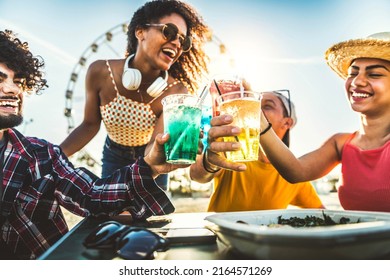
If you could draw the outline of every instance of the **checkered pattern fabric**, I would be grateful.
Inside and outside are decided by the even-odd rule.
[[[149,104],[140,103],[117,94],[116,98],[111,102],[105,106],[101,106],[101,115],[110,139],[119,144],[126,146],[141,146],[148,143],[152,135],[155,125],[156,117]]]
[[[10,249],[17,257],[25,259],[33,259],[40,255],[62,237],[68,230],[60,205],[76,215],[85,216],[106,214],[115,215],[123,211],[129,211],[134,219],[143,219],[153,215],[163,215],[174,212],[174,208],[169,199],[161,188],[157,186],[150,174],[150,169],[141,157],[133,164],[118,170],[108,177],[100,179],[85,168],[75,168],[62,152],[59,147],[37,138],[25,137],[14,129],[9,129],[4,133],[8,133],[9,139],[4,155],[3,176],[4,195],[2,204],[3,208],[3,214],[7,214],[7,220],[0,229],[0,236]]]

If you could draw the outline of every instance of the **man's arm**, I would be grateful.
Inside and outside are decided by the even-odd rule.
[[[53,176],[45,176],[44,180],[48,180],[48,184],[53,184],[56,190],[55,194],[60,204],[73,213],[83,216],[92,214],[97,215],[103,213],[114,215],[123,211],[129,211],[135,219],[146,218],[152,215],[164,215],[173,212],[174,208],[166,194],[155,182],[153,179],[160,174],[170,172],[179,168],[187,167],[190,165],[174,165],[166,162],[163,144],[169,139],[169,135],[164,135],[157,135],[151,150],[145,158],[138,159],[134,164],[126,166],[113,172],[110,176],[103,178],[99,178],[89,171],[83,168],[74,168],[58,147],[49,148],[50,152],[52,171]],[[56,180],[49,180],[54,177]]]
[[[207,183],[209,182],[216,176],[221,172],[221,168],[210,163],[209,158],[211,151],[207,148],[205,152],[200,155],[197,155],[196,162],[190,166],[190,179],[200,183]]]
[[[229,142],[219,141],[225,136],[237,136],[240,132],[240,128],[235,126],[230,126],[233,120],[232,116],[228,115],[213,117],[210,123],[211,127],[208,133],[208,142],[209,144],[206,150],[203,154],[198,156],[196,161],[190,168],[190,175],[192,180],[202,183],[206,183],[212,180],[215,176],[219,174],[221,168],[236,171],[246,171],[246,165],[242,163],[236,163],[228,161],[224,155],[225,152],[230,151],[236,151],[241,149],[241,144],[236,142]]]

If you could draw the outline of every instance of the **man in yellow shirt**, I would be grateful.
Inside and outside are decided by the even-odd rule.
[[[323,208],[323,205],[314,188],[310,182],[305,182],[296,184],[292,184],[286,181],[270,163],[260,148],[258,161],[250,162],[246,163],[247,169],[243,172],[238,172],[225,169],[219,169],[208,162],[206,153],[198,156],[207,158],[198,160],[190,168],[191,179],[201,183],[209,182],[214,178],[214,189],[208,207],[208,211],[218,212],[237,211],[263,210],[274,209],[283,209],[291,205],[304,208]],[[272,128],[282,141],[289,147],[289,134],[290,130],[297,122],[296,114],[294,105],[290,99],[290,94],[288,90],[263,92],[262,109],[268,120],[272,124]]]

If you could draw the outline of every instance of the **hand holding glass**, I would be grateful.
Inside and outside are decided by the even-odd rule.
[[[227,159],[231,161],[237,162],[254,161],[258,160],[261,111],[261,100],[262,96],[261,93],[246,91],[238,91],[236,92],[226,93],[218,97],[218,106],[221,114],[228,114],[233,116],[233,121],[232,125],[237,126],[241,128],[241,132],[238,136],[232,137],[224,137],[224,141],[229,142],[241,142],[241,149],[237,151],[226,152]]]

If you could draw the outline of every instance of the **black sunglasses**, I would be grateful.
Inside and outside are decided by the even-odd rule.
[[[160,27],[162,33],[165,40],[170,41],[176,40],[178,38],[182,48],[183,52],[187,52],[191,49],[192,45],[192,40],[190,36],[184,36],[180,34],[178,28],[175,24],[169,23],[166,24],[145,24],[145,26],[154,27]]]
[[[97,226],[84,240],[83,245],[88,248],[115,248],[117,254],[124,259],[138,260],[147,259],[153,259],[155,251],[164,251],[168,249],[169,241],[155,233],[144,228],[138,227],[129,227],[115,221],[108,221]]]

